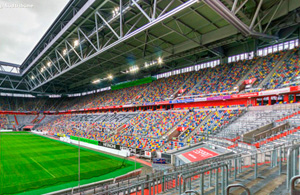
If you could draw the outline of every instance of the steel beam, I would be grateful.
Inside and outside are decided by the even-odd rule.
[[[251,36],[257,38],[276,39],[278,39],[278,37],[276,36],[269,35],[256,32],[250,29],[251,28],[244,23],[233,13],[219,0],[201,0],[205,3],[226,20],[236,28],[244,35],[247,36]]]
[[[150,21],[143,26],[133,31],[119,39],[110,44],[106,46],[101,48],[101,49],[82,60],[57,74],[51,78],[33,87],[31,90],[34,90],[51,81],[59,76],[76,67],[87,61],[104,52],[131,38],[141,33],[155,25],[173,16],[183,10],[189,7],[198,2],[197,0],[190,0],[184,3],[164,14],[159,17],[155,18],[154,20]],[[133,1],[136,2],[136,1],[137,0]]]

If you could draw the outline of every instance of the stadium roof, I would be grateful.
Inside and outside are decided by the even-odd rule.
[[[0,84],[0,89],[23,92],[54,93],[67,93],[93,89],[119,82],[172,70],[182,66],[186,66],[203,61],[217,58],[222,59],[232,53],[240,53],[256,50],[259,46],[284,40],[298,35],[299,24],[300,20],[299,13],[300,1],[288,0],[174,0],[167,1],[160,0],[76,0],[70,1],[34,49],[22,64],[20,68],[20,74],[1,71],[2,82]],[[146,68],[144,63],[156,62],[159,57],[164,61],[162,66],[155,65]],[[125,73],[134,65],[139,66],[139,72],[132,74]],[[99,85],[91,84],[94,79],[103,80]],[[110,74],[115,76],[113,80],[106,79]]]

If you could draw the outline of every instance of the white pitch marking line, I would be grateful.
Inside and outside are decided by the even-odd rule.
[[[30,157],[30,159],[31,159],[42,168],[54,178],[57,178],[52,174],[40,164],[35,160],[34,159]]]

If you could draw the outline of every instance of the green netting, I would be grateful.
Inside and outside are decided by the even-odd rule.
[[[78,140],[77,141],[80,139],[80,141],[92,144],[97,145],[98,145],[98,141],[85,138],[79,137],[81,138],[74,136],[70,136],[70,139],[74,140]]]
[[[115,90],[120,89],[131,87],[144,84],[149,83],[150,83],[155,80],[157,79],[153,77],[148,77],[146,78],[145,78],[134,81],[123,83],[111,86],[111,90]]]
[[[125,159],[120,158],[101,153],[83,148],[79,150],[77,146],[72,145],[33,134],[10,134],[0,133],[0,194],[14,194],[18,193],[27,194],[40,194],[71,187],[78,185],[78,155],[80,150],[80,175],[81,185],[92,182],[115,177],[126,173],[130,171],[134,170],[134,163]],[[139,168],[140,164],[136,166]]]

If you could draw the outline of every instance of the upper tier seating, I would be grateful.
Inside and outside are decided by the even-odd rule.
[[[195,72],[190,78],[183,86],[183,87],[181,88],[185,90],[183,94],[181,95],[183,96],[187,95],[190,91],[201,79],[203,77],[210,71],[210,68],[205,68],[207,69],[202,69],[198,71]]]
[[[148,88],[140,94],[141,96],[138,100],[139,103],[150,103],[158,101],[163,101],[165,100],[175,93],[177,89],[179,89],[184,82],[194,73],[192,72],[187,72],[189,73],[185,73],[177,75],[171,76],[167,78],[160,79],[150,83]]]
[[[288,85],[298,76],[299,76],[300,70],[299,52],[299,48],[295,48],[292,52],[292,54],[287,58],[289,59],[284,60],[284,62],[275,72],[269,80],[265,85],[265,88],[270,89],[275,89],[284,87]]]
[[[258,86],[266,77],[273,69],[278,61],[282,59],[282,58],[286,53],[288,51],[280,51],[280,52],[269,54],[266,57],[262,58],[262,60],[249,74],[245,80],[247,80],[255,78],[257,79],[253,86],[252,87],[254,88]]]
[[[203,77],[198,85],[191,91],[191,95],[200,95],[213,93],[213,94],[231,91],[235,85],[253,66],[256,63],[257,59],[252,59],[254,60],[245,60],[227,64],[223,64],[215,67],[216,68],[208,68],[210,69]]]
[[[257,88],[265,79],[266,82],[263,88],[268,89],[275,89],[298,84],[300,79],[299,48],[295,48],[284,62],[276,71],[274,69],[278,63],[285,55],[288,51],[282,51],[262,57],[225,64],[218,65],[212,68],[207,68],[196,71],[171,76],[166,78],[162,78],[150,83],[132,87],[116,90],[110,90],[78,97],[47,98],[41,97],[32,98],[10,97],[0,97],[0,110],[30,111],[63,110],[69,110],[87,108],[95,108],[105,106],[112,106],[130,104],[139,104],[152,103],[160,101],[167,101],[173,98],[174,93],[181,89],[185,90],[180,98],[191,98],[188,96],[214,96],[239,93],[237,91],[233,91],[235,86],[242,78],[246,80],[256,78],[257,82],[253,86],[253,88],[242,92],[242,93],[262,90]],[[272,71],[274,70],[274,74],[267,77]],[[259,63],[256,67],[257,61]],[[251,68],[253,68],[250,73]]]

